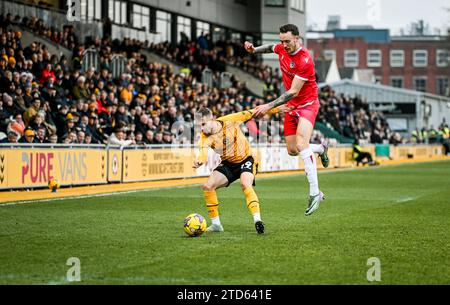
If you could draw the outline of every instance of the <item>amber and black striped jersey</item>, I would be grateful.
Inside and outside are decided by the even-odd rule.
[[[199,142],[200,154],[197,160],[205,164],[207,159],[208,148],[212,148],[217,153],[221,156],[222,161],[227,161],[233,163],[240,163],[252,155],[250,144],[241,130],[240,125],[252,119],[253,114],[253,110],[250,110],[225,116],[217,119],[217,120],[222,126],[222,130],[216,134],[207,136],[203,133]]]
[[[221,156],[221,160],[233,163],[240,163],[252,155],[250,144],[245,136],[240,129],[240,125],[252,119],[254,111],[255,109],[244,111],[238,113],[227,115],[216,120],[222,124],[222,130],[216,134],[207,137],[203,132],[199,143],[200,153],[198,159],[199,162],[206,164],[208,152],[208,148],[212,148],[217,153]],[[279,113],[279,108],[274,108],[268,113],[272,114]]]

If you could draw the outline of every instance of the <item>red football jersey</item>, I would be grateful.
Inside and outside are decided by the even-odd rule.
[[[316,81],[314,61],[306,48],[302,47],[293,55],[288,54],[281,43],[274,46],[274,53],[278,54],[279,58],[283,81],[286,91],[291,88],[294,77],[296,77],[306,82],[305,83],[297,97],[288,102],[288,106],[292,106],[296,107],[309,105],[318,100],[318,88]]]

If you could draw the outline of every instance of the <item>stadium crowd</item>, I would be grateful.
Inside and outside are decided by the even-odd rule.
[[[213,45],[208,35],[203,35],[195,41],[183,41],[175,47],[167,43],[153,45],[129,39],[111,41],[110,37],[79,42],[72,27],[65,27],[62,33],[46,28],[42,21],[33,17],[19,18],[8,15],[0,17],[0,132],[6,135],[2,142],[89,144],[147,145],[151,144],[192,143],[192,139],[179,136],[184,128],[194,128],[194,115],[201,107],[209,107],[218,116],[253,108],[277,97],[280,90],[278,72],[266,67],[258,60],[243,54],[243,47],[235,43],[219,41]],[[397,144],[406,142],[398,133],[392,132],[384,117],[379,113],[369,111],[368,105],[359,97],[350,98],[336,95],[332,88],[326,87],[320,90],[321,106],[317,121],[323,123],[346,137],[359,139],[363,143],[386,143]],[[254,97],[239,80],[233,77],[231,88],[219,89],[219,74],[225,70],[226,64],[233,64],[268,81],[264,98]],[[21,32],[12,30],[10,25],[17,25],[73,50],[73,58],[71,63],[63,56],[59,57],[50,53],[45,45],[35,42],[26,47],[22,47]],[[269,143],[282,141],[283,121],[274,126],[267,116],[262,120],[269,128],[263,128],[253,121],[244,126],[244,132],[250,134],[250,140]],[[184,65],[183,73],[175,74],[170,66],[148,61],[140,50],[147,47],[170,60]],[[85,72],[82,67],[83,52],[89,48],[96,48],[100,59],[99,69],[90,68]],[[111,69],[111,57],[119,53],[126,57],[126,72],[114,79]],[[202,71],[206,66],[214,71],[213,86],[209,87],[201,83]],[[316,130],[312,140],[319,142],[322,134]],[[181,123],[174,128],[175,121]]]
[[[149,44],[149,49],[154,52],[166,58],[183,66],[191,66],[196,64],[200,64],[201,70],[208,68],[215,72],[222,72],[226,71],[226,65],[231,65],[241,69],[261,80],[265,82],[265,97],[270,94],[280,94],[282,85],[281,79],[279,76],[279,69],[275,69],[263,63],[261,55],[250,54],[245,51],[241,43],[220,39],[214,43],[210,35],[202,33],[197,39],[193,40],[184,39],[178,44],[174,46],[167,42],[155,44]]]
[[[0,131],[8,135],[3,142],[14,140],[45,143],[107,143],[150,144],[168,144],[173,142],[180,130],[170,130],[174,122],[183,122],[192,127],[195,113],[202,107],[210,107],[217,116],[252,108],[265,100],[251,97],[246,90],[237,80],[233,80],[234,87],[221,90],[217,86],[209,87],[201,83],[201,70],[196,71],[195,64],[188,75],[174,74],[170,67],[156,63],[150,63],[139,51],[143,44],[135,40],[112,41],[108,39],[98,39],[74,45],[72,68],[65,58],[50,54],[46,46],[36,42],[27,47],[22,48],[20,31],[13,31],[8,27],[15,22],[28,23],[9,16],[0,16],[0,72],[1,92],[0,113]],[[84,50],[92,47],[96,48],[100,58],[100,66],[98,70],[91,68],[84,72],[81,66],[81,60]],[[111,58],[114,53],[122,53],[127,59],[126,72],[114,80],[110,67]],[[192,139],[182,138],[184,144]],[[45,34],[45,30],[37,32]],[[216,85],[219,79],[215,78]]]

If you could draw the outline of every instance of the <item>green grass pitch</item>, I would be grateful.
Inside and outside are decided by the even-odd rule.
[[[184,217],[193,212],[207,216],[200,186],[138,192],[114,196],[0,207],[0,284],[67,284],[66,274],[70,267],[66,263],[69,257],[78,257],[81,263],[81,284],[288,284],[450,284],[450,161],[349,171],[319,173],[319,183],[327,198],[312,216],[304,216],[308,193],[306,177],[302,175],[257,180],[256,191],[260,198],[263,219],[266,224],[266,235],[257,235],[238,183],[219,191],[221,219],[225,229],[224,233],[206,234],[198,238],[187,237],[181,228]],[[380,258],[381,265],[381,281],[375,283],[367,281],[368,261],[372,257]]]

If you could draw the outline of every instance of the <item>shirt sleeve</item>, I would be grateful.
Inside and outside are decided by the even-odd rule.
[[[283,48],[284,47],[280,44],[276,44],[273,49],[273,52],[277,54],[279,54],[279,53]]]
[[[227,121],[231,122],[235,122],[242,123],[246,122],[252,119],[253,114],[254,110],[246,110],[248,111],[244,111],[237,113],[232,114],[219,118],[218,121],[227,122]]]
[[[297,68],[296,70],[295,68],[295,77],[299,79],[304,81],[308,81],[312,79],[315,74],[314,69],[314,64],[313,60],[309,57],[304,57],[300,59],[300,63],[298,63]]]

